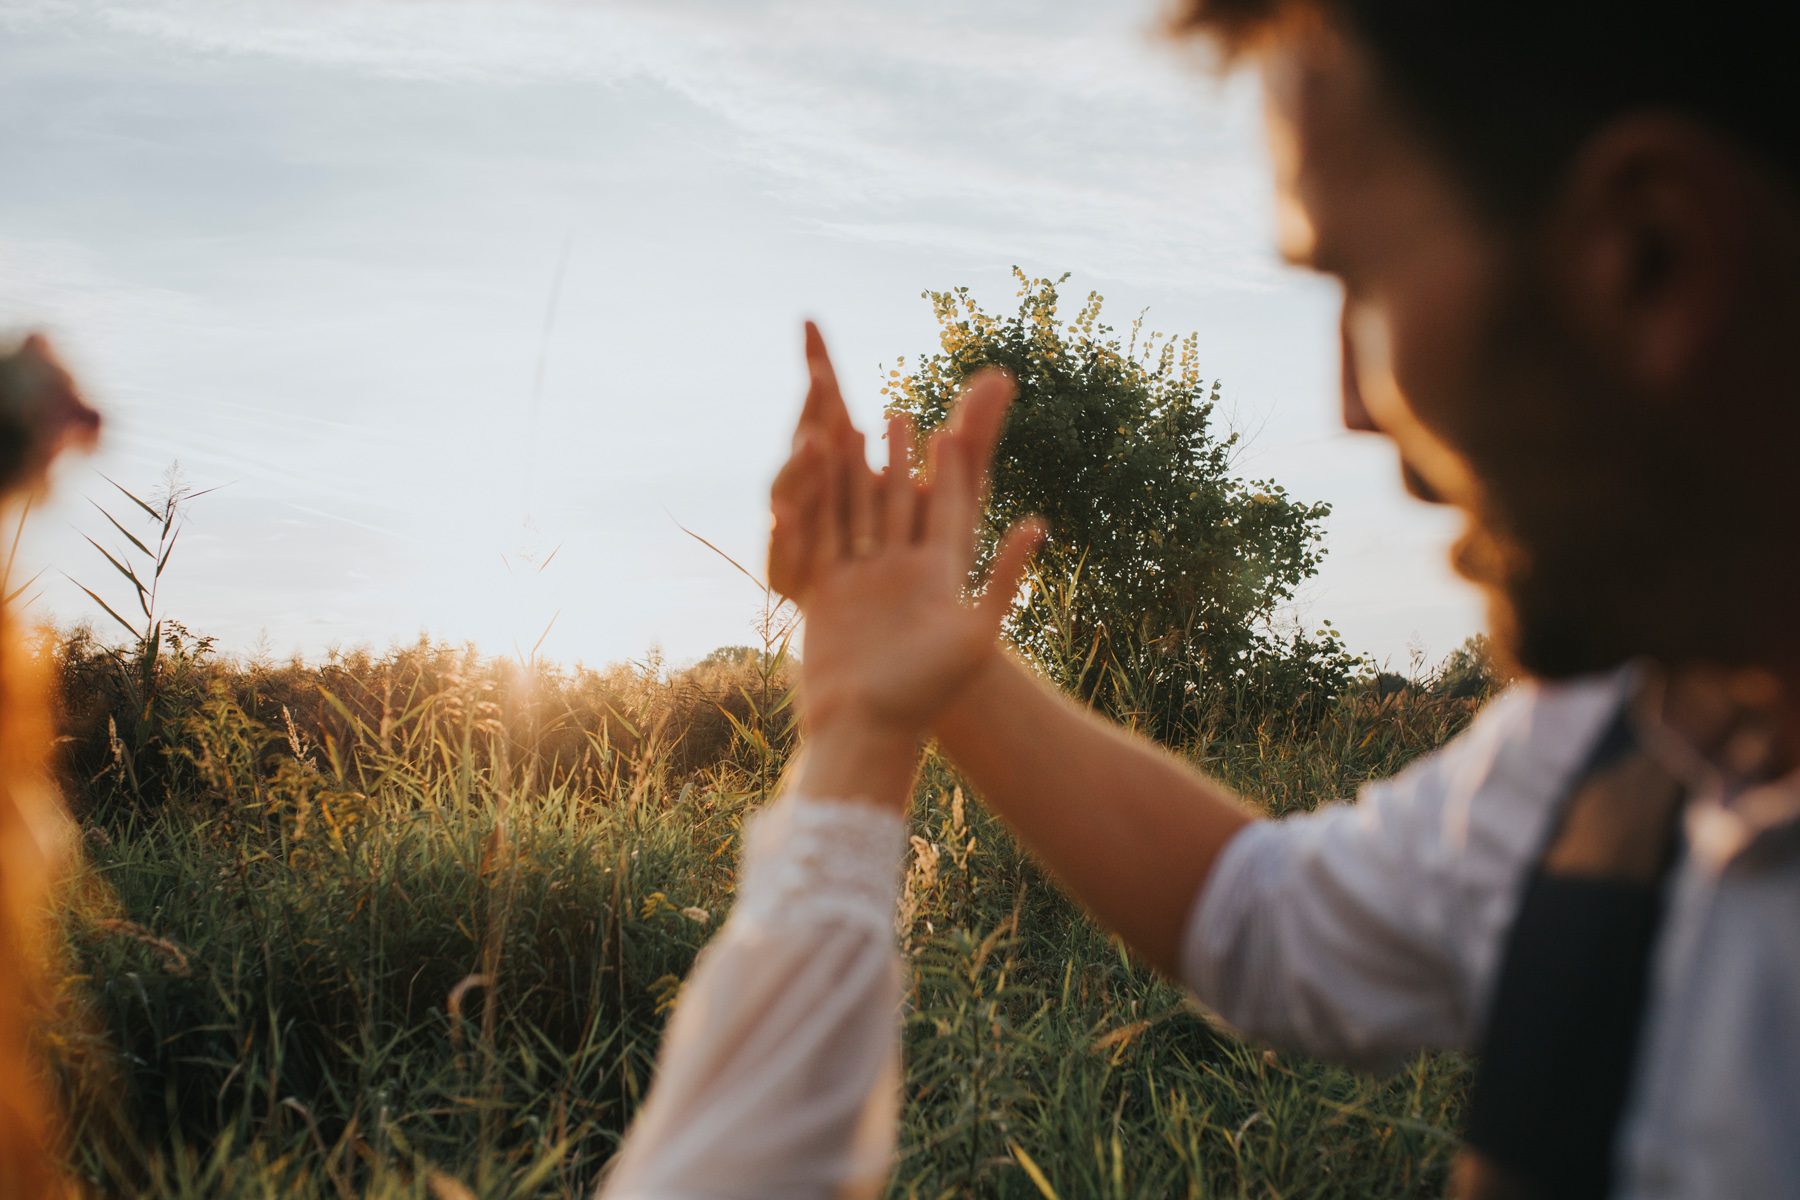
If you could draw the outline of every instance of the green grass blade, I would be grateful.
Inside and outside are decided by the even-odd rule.
[[[128,530],[104,508],[90,498],[89,503],[141,552],[148,557],[153,557],[152,553],[145,544]]]
[[[122,564],[93,539],[84,534],[84,538],[101,553],[114,568],[133,585],[137,592],[140,603],[147,619],[151,616],[149,607],[147,590],[129,566]]]
[[[181,529],[177,528],[166,544],[161,555],[157,560],[153,578],[159,579],[179,538]]]
[[[32,507],[32,498],[28,495],[22,508],[8,554],[3,574],[5,578],[10,578],[25,524]]]
[[[3,604],[10,605],[17,596],[26,590],[42,576],[48,568],[41,570],[25,582],[4,597]]]
[[[1009,1141],[1008,1145],[1014,1157],[1043,1197],[1047,1200],[1060,1200],[1057,1193],[1045,1174],[1027,1152],[1014,1141]]]
[[[116,488],[128,499],[139,506],[151,519],[160,523],[163,519],[163,514],[159,512],[149,504],[109,477],[103,474],[100,476]]]
[[[136,639],[142,639],[144,635],[112,609],[109,605],[90,589],[68,576],[66,572],[61,572],[73,583],[93,600],[110,616],[132,635]]]
[[[676,521],[677,527],[718,555],[735,568],[766,594],[771,592],[769,585],[760,580],[756,576],[711,542]]]

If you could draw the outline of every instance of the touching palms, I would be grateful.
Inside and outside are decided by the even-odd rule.
[[[930,439],[925,480],[913,478],[913,430],[902,418],[889,423],[890,463],[883,475],[870,473],[863,458],[863,437],[849,422],[821,341],[809,326],[808,352],[813,381],[792,456],[772,491],[775,526],[770,551],[771,583],[798,602],[806,617],[801,681],[807,724],[814,731],[848,721],[917,740],[989,654],[1041,529],[1034,521],[1015,528],[1003,543],[985,591],[973,604],[963,598],[976,549],[982,473],[1013,385],[1001,371],[983,372],[971,381],[957,419]]]

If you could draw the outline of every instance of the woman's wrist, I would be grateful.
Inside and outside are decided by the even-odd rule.
[[[923,739],[921,735],[888,728],[866,721],[845,719],[808,731],[796,780],[799,791],[812,798],[862,799],[903,812],[910,798]]]

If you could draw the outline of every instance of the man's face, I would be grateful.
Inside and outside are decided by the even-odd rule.
[[[1392,115],[1363,56],[1323,29],[1285,42],[1270,56],[1265,73],[1270,135],[1277,176],[1280,247],[1287,260],[1337,277],[1344,286],[1345,421],[1351,428],[1383,432],[1397,443],[1409,489],[1423,498],[1473,507],[1472,480],[1465,461],[1430,423],[1431,409],[1454,405],[1467,393],[1488,297],[1494,293],[1500,250],[1438,166]]]
[[[1551,677],[1596,669],[1638,653],[1690,653],[1691,635],[1719,622],[1714,606],[1730,564],[1751,556],[1726,554],[1718,530],[1729,527],[1729,510],[1713,512],[1675,479],[1692,480],[1708,425],[1651,406],[1589,343],[1572,334],[1588,320],[1555,285],[1541,236],[1484,216],[1461,182],[1386,96],[1367,54],[1328,28],[1289,36],[1265,61],[1265,75],[1284,255],[1343,281],[1346,424],[1386,435],[1397,444],[1409,489],[1423,498],[1454,504],[1470,517],[1453,557],[1458,570],[1488,591],[1493,632],[1523,667]],[[1722,496],[1732,486],[1724,476],[1703,496]]]
[[[1483,516],[1494,507],[1469,451],[1471,417],[1492,400],[1486,352],[1488,331],[1499,322],[1509,248],[1495,230],[1487,227],[1433,154],[1398,116],[1365,53],[1327,28],[1291,36],[1270,53],[1264,73],[1271,145],[1277,175],[1278,223],[1282,254],[1290,261],[1335,276],[1345,288],[1342,322],[1344,417],[1349,428],[1380,432],[1395,442],[1408,491],[1425,500],[1456,505],[1471,517],[1469,533],[1458,546],[1458,567],[1490,590],[1496,627],[1510,627],[1502,555],[1482,531]]]

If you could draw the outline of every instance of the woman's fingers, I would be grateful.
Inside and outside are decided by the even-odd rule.
[[[977,609],[985,625],[997,632],[1018,593],[1027,563],[1046,537],[1047,527],[1042,520],[1034,517],[1015,523],[1003,539],[989,573],[985,588],[977,603]]]
[[[817,536],[818,514],[816,506],[789,499],[772,504],[772,525],[769,553],[768,573],[771,590],[798,604],[812,581],[810,564]]]
[[[809,591],[820,582],[842,556],[845,539],[842,460],[832,447],[821,447],[814,519],[810,523],[808,548],[803,558],[806,582],[804,590]]]
[[[808,320],[805,324],[805,352],[809,375],[809,387],[795,436],[797,445],[802,435],[809,431],[819,431],[838,437],[852,425],[825,344],[816,324]]]
[[[918,490],[912,478],[914,432],[911,420],[903,416],[894,416],[888,421],[889,461],[884,480],[883,538],[890,545],[910,544],[914,536],[917,517]]]
[[[770,586],[785,596],[798,597],[813,588],[812,563],[832,561],[859,548],[866,551],[880,532],[879,510],[882,499],[863,458],[863,437],[851,423],[825,343],[815,323],[805,325],[805,349],[810,383],[793,441],[793,452],[771,486],[771,510],[778,516],[771,538],[769,565]],[[828,505],[823,499],[828,476],[832,498]]]
[[[795,450],[781,470],[771,488],[770,505],[773,518],[768,557],[768,578],[771,587],[781,595],[797,599],[810,584],[808,574],[812,543],[817,537],[819,496],[822,484],[822,456],[816,436],[797,437]]]

